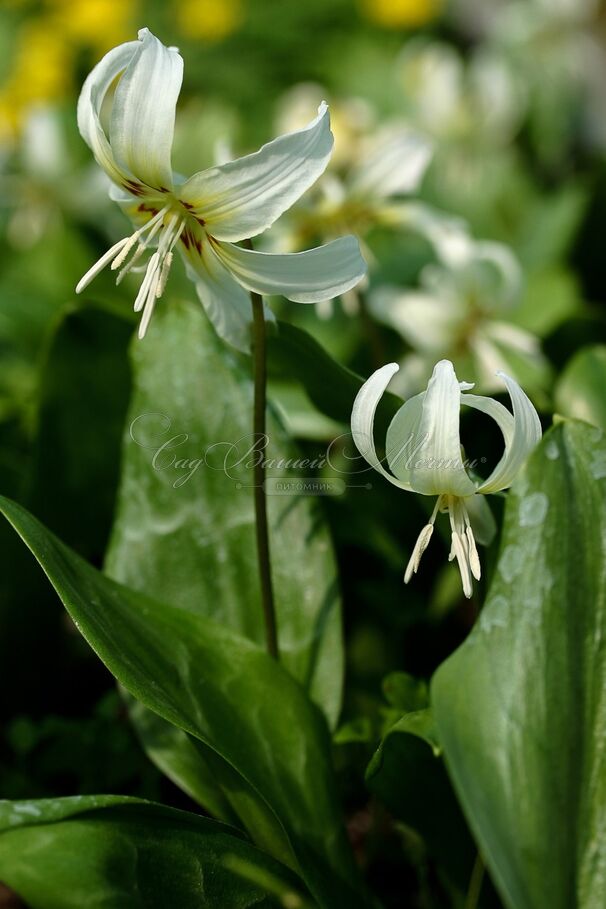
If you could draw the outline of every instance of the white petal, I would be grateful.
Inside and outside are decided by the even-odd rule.
[[[361,388],[354,401],[351,418],[351,429],[354,442],[359,452],[372,467],[393,484],[404,489],[410,489],[407,485],[402,483],[386,471],[382,465],[377,455],[374,442],[374,418],[378,404],[392,377],[398,370],[398,364],[392,363],[386,365],[374,372]]]
[[[476,491],[483,493],[492,493],[509,487],[530,453],[541,439],[542,431],[539,417],[532,403],[515,380],[502,372],[498,374],[506,384],[513,406],[513,416],[501,405],[497,408],[493,407],[498,402],[492,402],[490,408],[485,402],[492,399],[482,399],[477,396],[463,395],[463,401],[491,415],[497,422],[504,436],[505,450],[501,459],[486,481]],[[466,399],[475,398],[474,403]],[[481,407],[479,401],[484,401]]]
[[[230,345],[243,352],[250,353],[251,341],[252,308],[249,294],[237,283],[219,259],[209,243],[204,241],[199,259],[195,254],[184,257],[188,276],[193,280],[200,300],[209,319],[220,337]],[[274,320],[273,313],[265,306],[265,319],[269,321]]]
[[[390,205],[383,211],[384,219],[387,223],[418,231],[431,243],[438,259],[444,264],[450,267],[455,267],[468,261],[473,244],[464,221],[425,204],[416,201]]]
[[[468,476],[462,462],[459,427],[461,391],[452,363],[443,359],[435,367],[426,391],[407,401],[394,418],[387,433],[387,450],[390,467],[398,477],[415,491],[422,494],[437,495],[445,493],[457,496],[467,496],[475,493],[475,485]]]
[[[453,337],[461,325],[465,314],[456,306],[421,291],[402,292],[390,287],[381,287],[369,295],[368,305],[372,314],[385,324],[395,329],[416,350],[429,354],[439,354],[450,347]]]
[[[494,517],[486,499],[483,495],[474,495],[464,499],[463,504],[467,512],[476,541],[482,545],[486,546],[490,545],[496,534],[497,529]]]
[[[179,190],[180,199],[192,206],[196,214],[203,219],[210,234],[220,240],[237,241],[253,237],[265,230],[307,190],[324,171],[329,160],[333,144],[327,105],[323,103],[315,120],[303,129],[284,135],[263,146],[258,152],[201,172],[190,178]]]
[[[97,162],[114,183],[119,185],[128,179],[132,179],[133,175],[120,167],[114,159],[114,155],[100,121],[100,111],[107,92],[117,76],[126,68],[140,45],[136,41],[123,44],[109,51],[93,69],[85,81],[78,100],[77,113],[78,128],[84,140],[92,150]]]
[[[365,274],[366,266],[361,256],[358,241],[351,235],[319,247],[299,253],[281,255],[248,250],[229,243],[217,243],[216,250],[218,255],[240,283],[247,289],[265,295],[282,295],[294,302],[311,303],[334,298],[355,286]]]
[[[176,48],[167,48],[146,28],[139,32],[140,41],[117,86],[112,107],[110,130],[111,146],[117,162],[132,173],[137,180],[157,189],[162,188],[172,189],[171,151],[173,139],[176,103],[182,83],[183,61]]]
[[[518,260],[507,246],[496,242],[486,241],[473,242],[471,253],[474,259],[479,262],[486,262],[495,269],[499,283],[499,296],[506,305],[515,301],[520,293],[522,285],[522,271]]]
[[[409,193],[417,189],[421,182],[433,154],[433,146],[429,139],[421,134],[405,129],[391,135],[386,140],[375,143],[375,147],[363,159],[350,175],[349,185],[352,195],[370,197],[376,201],[387,198],[393,195]]]
[[[465,393],[461,397],[461,404],[469,406],[486,414],[491,417],[496,421],[500,428],[504,438],[506,447],[510,445],[512,441],[514,433],[514,418],[510,411],[503,405],[494,399],[489,397]]]

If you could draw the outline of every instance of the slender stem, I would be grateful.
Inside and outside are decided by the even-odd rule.
[[[465,904],[465,909],[475,909],[477,908],[483,882],[485,870],[485,866],[482,857],[478,851],[472,871]]]
[[[272,657],[279,659],[276,617],[272,582],[269,535],[265,486],[265,458],[256,458],[253,475],[257,553],[267,650]],[[258,293],[250,292],[253,317],[254,408],[253,413],[253,431],[255,443],[266,438],[266,329],[262,297]],[[248,247],[252,249],[252,244],[247,240]]]

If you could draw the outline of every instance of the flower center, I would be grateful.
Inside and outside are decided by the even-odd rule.
[[[473,533],[470,522],[468,513],[462,498],[447,494],[442,494],[438,498],[428,524],[424,526],[420,533],[407,566],[404,577],[404,582],[408,584],[413,574],[417,573],[421,559],[428,545],[433,533],[434,525],[438,512],[448,512],[451,526],[451,548],[449,556],[449,562],[456,558],[461,576],[464,594],[469,599],[472,594],[472,577],[479,581],[481,574],[481,567]]]

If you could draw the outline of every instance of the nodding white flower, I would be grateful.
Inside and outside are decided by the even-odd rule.
[[[249,350],[250,301],[247,290],[265,295],[281,294],[296,302],[309,303],[332,298],[350,289],[364,276],[365,266],[355,237],[345,237],[315,249],[291,255],[272,255],[235,245],[263,232],[313,184],[327,166],[333,143],[327,106],[322,104],[315,119],[305,128],[278,138],[251,155],[199,172],[186,179],[172,172],[171,158],[176,104],[182,82],[183,62],[176,48],[167,48],[145,28],[139,31],[139,39],[112,49],[86,78],[78,103],[78,126],[97,161],[112,181],[112,197],[123,207],[137,229],[116,243],[85,275],[75,289],[80,293],[107,264],[118,271],[118,282],[131,269],[145,272],[134,309],[142,312],[139,334],[143,338],[157,300],[164,291],[176,247],[180,251],[207,313],[219,335],[239,349]],[[107,134],[99,117],[105,96],[118,76]],[[147,252],[153,250],[145,266],[139,265]]]
[[[494,521],[483,496],[509,487],[529,454],[541,438],[541,426],[536,410],[519,385],[505,373],[500,374],[511,398],[514,413],[492,398],[467,393],[474,385],[458,381],[452,363],[442,359],[435,367],[426,390],[410,399],[398,410],[387,431],[386,456],[391,473],[384,468],[376,453],[373,432],[374,417],[378,404],[398,366],[392,363],[380,368],[364,383],[355,400],[351,420],[352,435],[357,448],[368,463],[390,482],[404,490],[437,497],[429,522],[421,531],[405,572],[404,581],[408,582],[418,569],[421,558],[430,541],[438,512],[449,512],[451,532],[450,560],[457,558],[465,597],[472,595],[472,577],[479,579],[482,572],[475,542],[488,544],[495,532]],[[504,439],[505,451],[487,480],[474,480],[467,469],[471,466],[462,456],[459,425],[461,404],[481,411],[496,420]]]

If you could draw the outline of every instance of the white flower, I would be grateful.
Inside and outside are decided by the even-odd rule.
[[[167,48],[145,28],[139,32],[139,40],[112,49],[86,78],[78,104],[78,125],[82,135],[113,184],[113,198],[122,205],[138,229],[114,245],[83,277],[76,290],[80,293],[107,263],[119,270],[118,281],[153,247],[134,308],[142,313],[139,335],[144,336],[157,299],[162,295],[171,266],[174,247],[178,247],[208,315],[220,336],[239,349],[249,350],[250,301],[247,290],[266,295],[281,294],[293,301],[307,303],[330,299],[352,288],[363,276],[366,270],[355,237],[345,237],[318,248],[292,255],[272,255],[247,249],[234,244],[262,233],[314,183],[328,164],[333,142],[326,104],[321,105],[316,119],[305,128],[272,141],[254,154],[197,173],[187,179],[173,173],[171,159],[176,104],[182,81],[183,62],[176,48]],[[107,135],[99,117],[105,96],[118,76]]]
[[[500,371],[511,372],[515,378],[533,387],[542,388],[550,369],[541,352],[538,337],[506,320],[509,314],[519,304],[522,286],[522,273],[518,262],[508,247],[494,242],[473,240],[465,230],[443,229],[434,221],[434,247],[441,262],[428,265],[421,272],[419,289],[402,291],[393,287],[380,287],[369,297],[369,308],[376,318],[396,330],[416,351],[403,359],[396,389],[401,394],[413,393],[425,385],[438,358],[448,357],[486,392],[491,393],[500,387],[495,375]]]
[[[535,408],[515,381],[501,372],[513,405],[513,415],[500,403],[490,398],[466,393],[474,385],[458,381],[451,361],[443,360],[436,365],[426,390],[407,401],[397,412],[388,429],[386,441],[386,457],[391,473],[384,468],[376,454],[373,432],[374,416],[379,402],[398,366],[394,362],[377,370],[361,388],[354,403],[351,420],[352,435],[357,448],[367,462],[393,484],[405,490],[438,497],[429,523],[422,529],[407,567],[404,579],[406,584],[418,569],[421,558],[429,542],[438,512],[449,512],[451,531],[451,550],[449,559],[457,558],[465,596],[472,595],[472,576],[479,580],[481,571],[475,540],[486,545],[494,534],[494,520],[482,496],[508,488],[531,451],[541,438],[541,427]],[[488,478],[483,481],[473,480],[462,457],[459,424],[461,404],[481,411],[494,419],[502,432],[505,448],[503,456]]]

